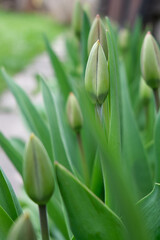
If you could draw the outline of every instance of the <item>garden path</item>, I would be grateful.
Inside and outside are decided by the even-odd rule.
[[[8,90],[0,97],[0,129],[4,134],[5,136],[10,137],[18,137],[25,140],[27,139],[29,134],[25,128],[25,127],[19,113],[18,108],[15,101],[13,96]],[[18,84],[23,88],[34,102],[36,104],[41,104],[42,102],[41,94],[33,94],[33,92],[36,88],[37,84],[35,78],[36,73],[46,76],[48,78],[53,77],[53,72],[47,53],[44,53],[39,56],[35,58],[29,66],[24,70],[13,77]],[[9,179],[16,193],[18,194],[20,190],[21,184],[22,186],[22,181],[21,177],[11,163],[1,148],[0,149],[0,167],[2,168]],[[64,41],[62,36],[59,36],[53,44],[53,47],[58,56],[63,59],[65,52],[65,48]]]

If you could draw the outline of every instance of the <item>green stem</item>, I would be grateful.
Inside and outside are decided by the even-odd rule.
[[[158,112],[160,105],[160,101],[159,97],[158,88],[154,89],[153,88],[154,98],[155,98],[156,108],[157,112]]]
[[[42,240],[49,240],[49,231],[48,227],[47,214],[46,205],[39,205],[39,212],[40,220],[41,228]]]
[[[77,138],[80,151],[81,156],[81,160],[83,171],[83,173],[86,185],[89,186],[89,173],[88,166],[86,160],[83,146],[80,132],[77,133]]]

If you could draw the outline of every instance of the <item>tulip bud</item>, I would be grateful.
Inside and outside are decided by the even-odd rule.
[[[50,160],[48,155],[44,147],[38,138],[33,135],[35,134],[31,134],[28,144],[27,144],[25,153],[23,171],[24,185],[27,193],[30,198],[36,203],[40,205],[46,204],[49,200],[53,193],[54,189],[54,180],[53,167]]]
[[[82,8],[81,4],[79,0],[76,0],[75,3],[73,13],[72,22],[72,26],[75,33],[78,37],[79,37],[81,33],[82,23]]]
[[[108,59],[108,50],[107,43],[106,32],[105,27],[99,15],[97,15],[91,27],[90,32],[88,38],[88,53],[90,53],[90,52],[92,48],[92,47],[97,40],[99,40],[103,48],[106,58]]]
[[[147,85],[143,79],[144,78],[141,78],[140,87],[140,96],[141,100],[145,105],[148,104],[152,96],[152,92],[151,88]]]
[[[90,53],[87,64],[86,68],[85,77],[85,86],[86,90],[89,94],[93,103],[95,104],[97,103],[100,105],[104,102],[109,90],[109,79],[108,64],[102,47],[99,41],[97,41],[93,46]]]
[[[122,29],[119,31],[118,40],[119,46],[122,51],[126,51],[128,49],[129,43],[129,30],[127,29]]]
[[[78,102],[74,94],[72,93],[70,93],[67,101],[66,109],[68,121],[72,129],[76,131],[77,132],[79,132],[83,124],[83,118],[81,110]]]
[[[154,38],[151,34],[152,33],[148,32],[145,37],[144,39],[142,48],[141,53],[141,69],[143,77],[146,82],[151,88],[155,89],[159,87],[160,81],[160,51],[158,46]]]
[[[22,214],[16,221],[11,228],[8,235],[7,240],[35,240],[37,239],[31,222],[28,214],[26,213],[24,214]]]

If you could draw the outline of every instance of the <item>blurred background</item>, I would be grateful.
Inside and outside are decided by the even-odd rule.
[[[39,73],[44,75],[48,78],[52,76],[52,72],[48,57],[45,53],[45,47],[42,34],[46,34],[49,39],[53,44],[54,49],[60,58],[64,60],[65,54],[64,33],[68,32],[72,18],[72,14],[75,2],[75,0],[0,0],[0,67],[4,66],[7,71],[14,79],[27,93],[38,106],[39,109],[40,107],[39,95],[33,94],[38,91],[38,85],[36,79],[36,74]],[[118,29],[131,28],[131,33],[137,19],[140,19],[140,26],[143,29],[149,28],[160,44],[160,0],[81,0],[91,19],[95,17],[96,13],[102,16],[108,15]],[[16,144],[17,140],[15,137],[24,141],[26,141],[28,134],[24,126],[23,122],[20,118],[16,103],[12,95],[7,89],[4,81],[0,76],[0,130],[5,136],[14,140],[13,143]],[[4,169],[16,192],[17,192],[22,181],[0,147],[0,166]]]

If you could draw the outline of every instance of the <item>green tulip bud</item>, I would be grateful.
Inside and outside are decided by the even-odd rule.
[[[47,203],[52,195],[54,190],[54,178],[53,167],[50,160],[48,155],[43,145],[38,138],[33,135],[35,134],[31,134],[28,144],[27,144],[25,153],[23,171],[24,185],[27,193],[30,198],[36,203],[40,205],[43,205]]]
[[[122,29],[119,31],[118,40],[119,46],[122,51],[126,51],[128,49],[129,45],[129,36],[130,34],[128,29]]]
[[[85,86],[86,90],[89,94],[93,103],[96,104],[96,103],[100,105],[104,102],[107,96],[109,89],[109,79],[108,64],[102,47],[99,41],[97,41],[93,46],[90,53],[87,64],[86,68],[85,77]]]
[[[75,33],[78,37],[80,36],[82,27],[82,13],[83,13],[81,4],[79,0],[76,0],[75,3],[73,13],[72,22],[72,26]]]
[[[72,129],[76,131],[77,132],[79,132],[83,124],[83,118],[81,110],[78,102],[74,94],[72,93],[70,93],[67,101],[66,109],[68,121]]]
[[[141,78],[140,87],[140,96],[141,100],[145,105],[148,104],[152,96],[152,92],[151,88],[147,85],[143,79],[144,78]]]
[[[90,32],[88,38],[88,53],[90,53],[90,52],[92,48],[92,47],[97,40],[99,40],[103,48],[106,58],[108,59],[108,48],[107,43],[106,32],[105,27],[99,15],[97,15],[91,27]]]
[[[153,37],[149,31],[145,36],[141,52],[141,67],[142,75],[144,79],[149,86],[154,89],[158,88],[160,83],[160,51],[158,45]]]
[[[31,222],[28,214],[26,213],[24,214],[22,214],[16,221],[11,228],[8,235],[7,240],[35,240],[37,239]]]

